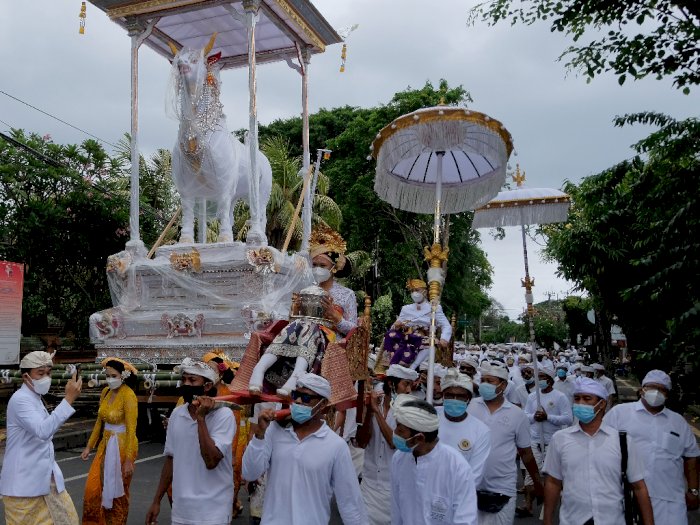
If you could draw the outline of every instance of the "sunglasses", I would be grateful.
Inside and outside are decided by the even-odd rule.
[[[301,398],[302,403],[309,404],[312,400],[321,399],[322,396],[316,395],[300,392],[295,390],[291,392],[291,398],[295,401]]]

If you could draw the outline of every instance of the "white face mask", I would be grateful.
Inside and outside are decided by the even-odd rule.
[[[331,273],[329,269],[321,267],[313,267],[312,272],[313,276],[315,280],[318,284],[322,283],[326,281],[331,278]]]
[[[48,393],[51,385],[51,377],[46,376],[40,379],[32,379],[32,385],[35,392],[40,395],[44,395]]]
[[[118,377],[107,377],[105,381],[108,386],[111,390],[114,390],[118,388],[122,385],[122,379]]]
[[[425,299],[423,293],[418,291],[413,291],[415,292],[411,292],[411,297],[415,304],[416,303],[422,303]]]
[[[666,400],[666,396],[658,390],[648,390],[644,392],[643,397],[646,402],[652,407],[658,407],[664,405]]]

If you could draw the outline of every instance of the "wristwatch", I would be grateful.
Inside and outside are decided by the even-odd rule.
[[[697,489],[688,489],[688,491],[687,492],[692,495],[697,497],[700,493],[700,491]]]

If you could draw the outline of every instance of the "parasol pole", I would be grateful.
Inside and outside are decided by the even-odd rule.
[[[527,311],[530,339],[530,346],[534,372],[535,382],[536,380],[535,390],[538,409],[542,409],[539,385],[538,364],[535,346],[534,318],[534,312],[532,288],[534,285],[534,280],[530,278],[526,238],[526,232],[524,223],[521,223],[521,228],[523,247],[525,274],[525,278],[521,284],[526,290],[525,296],[527,307]],[[540,422],[540,442],[542,455],[545,450],[544,431],[544,422]],[[521,208],[521,215],[523,213]]]
[[[436,262],[440,266],[438,275],[441,275],[441,270],[442,262],[441,258],[430,257],[431,267],[428,273],[429,285],[429,293],[431,305],[430,341],[427,385],[426,402],[433,404],[434,377],[435,353],[436,325],[436,313],[439,302],[441,281],[435,277]],[[434,222],[434,234],[432,252],[436,249],[440,250],[440,220],[442,189],[442,178],[444,151],[436,151],[437,161],[436,188],[435,193],[436,198]]]

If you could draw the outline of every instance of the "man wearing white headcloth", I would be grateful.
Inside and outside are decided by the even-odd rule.
[[[146,524],[155,524],[160,510],[160,501],[172,483],[172,525],[228,525],[231,521],[234,488],[233,483],[232,443],[236,430],[235,419],[231,410],[225,407],[217,408],[211,396],[216,396],[216,384],[219,379],[218,371],[208,363],[190,358],[185,358],[180,366],[181,378],[180,391],[185,403],[174,410],[169,419],[164,450],[165,460],[153,502],[147,513]]]
[[[572,424],[573,420],[571,405],[565,394],[553,388],[555,379],[554,371],[550,368],[538,368],[538,374],[539,378],[536,387],[539,391],[539,404],[536,390],[530,393],[524,409],[530,423],[530,432],[532,443],[532,449],[538,468],[542,469],[548,445],[555,432]],[[516,514],[521,517],[532,516],[533,492],[533,480],[527,473],[524,479],[525,499],[525,506],[516,508]]]
[[[332,497],[335,497],[344,524],[351,525],[366,525],[368,520],[358,481],[349,451],[343,439],[331,430],[322,417],[331,395],[331,387],[326,378],[308,372],[297,380],[296,388],[292,391],[291,424],[285,427],[275,421],[275,413],[271,410],[262,411],[259,416],[257,429],[243,456],[243,478],[249,481],[257,480],[264,472],[268,473],[261,525],[328,525],[330,518]]]
[[[621,480],[621,470],[623,458],[621,445],[625,444],[627,451],[627,478],[633,489],[643,525],[654,525],[654,519],[650,500],[644,478],[644,468],[635,442],[630,438],[623,439],[616,430],[603,421],[608,394],[601,384],[589,378],[579,378],[575,383],[573,413],[579,423],[556,432],[551,440],[543,469],[546,474],[544,508],[544,525],[554,525],[554,511],[561,494],[561,505],[558,524],[563,525],[619,525],[625,523],[623,504],[624,498]],[[660,524],[675,525],[676,522],[663,520]]]
[[[472,468],[475,484],[479,484],[483,474],[483,470],[491,448],[489,428],[479,420],[468,415],[468,406],[473,396],[473,383],[469,377],[459,373],[456,367],[448,370],[442,381],[443,406],[436,408],[440,419],[439,436],[441,442],[454,448],[463,455]]]
[[[396,422],[391,406],[393,401],[398,395],[411,393],[412,385],[418,378],[418,374],[415,370],[395,364],[390,366],[385,375],[384,382],[379,384],[370,395],[370,407],[366,412],[365,419],[357,434],[358,445],[365,449],[365,459],[362,476],[361,491],[368,513],[370,525],[389,525],[392,519],[388,510],[391,506],[391,461],[394,454],[393,433],[396,426]]]
[[[616,391],[614,383],[606,374],[606,368],[601,364],[595,363],[590,366],[594,371],[596,381],[602,384],[608,393],[608,398],[606,406],[606,412],[611,411],[616,395]]]
[[[516,456],[519,456],[534,482],[536,496],[542,493],[538,469],[532,453],[528,419],[524,412],[506,399],[504,395],[508,382],[508,370],[505,364],[497,362],[490,363],[484,362],[481,366],[480,398],[473,400],[469,408],[470,415],[480,419],[491,431],[491,450],[487,459],[481,483],[477,486],[479,525],[512,525],[515,516],[517,471]]]
[[[688,523],[687,511],[698,509],[698,482],[697,459],[700,454],[695,437],[687,421],[679,414],[664,407],[672,387],[671,378],[662,370],[651,370],[642,381],[641,397],[639,401],[614,406],[604,417],[604,423],[619,431],[625,431],[635,442],[644,461],[644,479],[650,496],[656,523],[671,523],[680,525]]]
[[[392,458],[391,484],[392,488],[391,525],[419,525],[439,523],[458,525],[477,525],[476,493],[472,469],[462,455],[452,448],[442,443],[438,438],[439,418],[435,408],[426,402],[407,395],[400,395],[395,401],[393,408],[396,419],[396,428],[393,439],[397,451]]]
[[[82,380],[74,374],[65,387],[65,397],[50,415],[40,397],[47,393],[51,385],[52,354],[41,351],[34,351],[26,355],[20,362],[23,383],[10,399],[7,408],[7,439],[0,480],[0,493],[3,497],[7,525],[19,525],[53,523],[57,525],[78,525],[79,519],[71,498],[65,488],[63,475],[54,457],[53,436],[63,423],[75,413],[72,405],[81,393]]]

